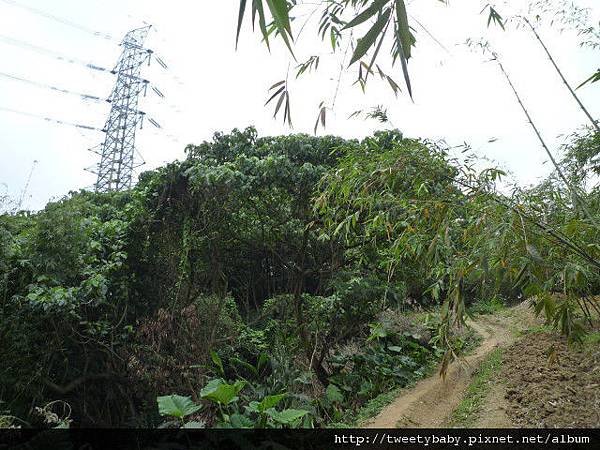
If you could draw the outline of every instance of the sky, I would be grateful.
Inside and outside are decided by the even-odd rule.
[[[260,135],[312,133],[320,102],[336,106],[327,113],[327,128],[317,134],[333,134],[349,138],[362,138],[389,126],[370,120],[348,118],[352,112],[380,105],[386,107],[392,124],[409,137],[443,139],[450,145],[470,144],[476,155],[506,169],[521,186],[535,183],[550,172],[548,160],[497,67],[463,44],[468,39],[487,38],[502,57],[505,66],[552,151],[558,153],[567,136],[587,122],[540,47],[527,30],[510,28],[508,32],[486,27],[487,16],[479,14],[485,3],[475,0],[452,2],[447,6],[435,0],[409,2],[408,11],[416,31],[417,45],[409,65],[413,89],[413,101],[404,91],[396,99],[389,87],[373,76],[364,94],[354,83],[358,67],[346,67],[343,49],[335,55],[316,37],[311,5],[299,10],[294,25],[296,32],[308,20],[294,50],[299,62],[318,54],[322,59],[317,73],[295,79],[295,63],[282,43],[276,41],[269,52],[247,22],[236,51],[235,41],[238,1],[70,0],[0,0],[0,196],[7,194],[24,209],[37,210],[72,191],[94,186],[95,174],[83,170],[96,164],[99,156],[87,150],[102,143],[103,133],[42,120],[30,114],[102,129],[111,105],[105,102],[95,102],[10,78],[15,77],[107,99],[115,82],[114,75],[55,58],[55,54],[112,69],[120,53],[119,41],[128,30],[150,23],[153,27],[146,44],[169,65],[167,71],[155,62],[143,69],[143,75],[166,96],[162,99],[149,90],[139,107],[162,126],[159,130],[147,122],[138,133],[137,148],[146,163],[141,170],[149,170],[185,157],[184,146],[209,140],[215,132],[255,126]],[[546,24],[538,30],[569,81],[576,86],[598,69],[598,52],[578,47],[579,36]],[[264,106],[270,86],[287,76],[290,82],[293,129],[273,117],[273,105]],[[592,84],[577,91],[594,117],[600,117],[600,89]],[[400,66],[392,67],[386,52],[381,60],[382,66],[403,88]],[[592,7],[592,20],[598,24],[600,6],[593,0],[575,0],[578,5]],[[500,11],[508,16],[527,2],[512,1]],[[435,42],[416,22],[422,23],[435,38]]]

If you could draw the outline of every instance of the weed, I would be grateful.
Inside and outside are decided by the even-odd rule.
[[[502,364],[502,349],[498,348],[489,354],[481,364],[468,388],[463,399],[453,412],[449,421],[449,425],[455,427],[471,427],[479,412],[493,382]]]

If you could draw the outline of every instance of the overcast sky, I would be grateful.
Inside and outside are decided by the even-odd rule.
[[[164,100],[149,92],[139,106],[164,127],[158,131],[147,122],[138,135],[137,145],[148,170],[184,156],[184,145],[210,139],[213,133],[254,125],[262,136],[295,132],[312,133],[320,101],[332,104],[342,57],[329,57],[328,48],[312,38],[313,29],[308,24],[296,49],[299,62],[316,53],[323,58],[318,73],[290,83],[294,130],[273,119],[271,106],[264,108],[268,87],[285,77],[290,61],[288,53],[278,41],[270,54],[246,23],[238,51],[234,51],[238,1],[45,0],[0,0],[0,195],[6,191],[17,200],[21,195],[34,161],[38,161],[22,207],[39,210],[48,201],[93,184],[96,177],[83,169],[97,163],[97,156],[86,150],[102,142],[102,133],[80,129],[6,111],[10,109],[99,128],[103,127],[109,106],[106,102],[94,102],[11,79],[7,75],[105,98],[109,96],[115,76],[61,60],[41,51],[39,47],[76,59],[112,69],[120,52],[119,41],[128,30],[150,22],[155,26],[146,43],[170,65],[167,71],[155,63],[144,69],[144,75],[167,96]],[[466,39],[487,36],[505,60],[505,65],[552,149],[556,151],[566,135],[587,122],[551,67],[543,51],[525,30],[495,31],[486,29],[486,17],[480,15],[483,2],[466,0],[445,5],[433,0],[420,0],[409,5],[409,13],[429,29],[445,50],[417,26],[417,46],[410,64],[415,103],[402,93],[397,100],[389,88],[374,78],[364,94],[353,83],[357,74],[355,67],[343,70],[334,112],[329,113],[326,133],[349,137],[363,137],[384,126],[374,121],[347,119],[351,112],[381,104],[386,107],[394,126],[410,137],[443,138],[451,144],[470,143],[478,155],[491,159],[512,172],[520,184],[531,184],[549,171],[544,154],[496,66],[462,45]],[[579,48],[577,35],[544,25],[540,31],[569,80],[576,86],[598,68],[598,52]],[[594,116],[600,116],[600,88],[589,86],[577,91]],[[578,5],[594,7],[593,19],[597,25],[600,11],[597,0],[578,0]],[[384,67],[401,83],[400,69],[381,59]],[[294,24],[298,28],[312,11],[307,8]],[[53,15],[55,19],[42,16],[23,5]],[[112,37],[95,36],[87,30],[94,30]],[[22,41],[39,48],[23,48]]]

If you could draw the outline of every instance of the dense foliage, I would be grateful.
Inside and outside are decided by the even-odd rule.
[[[474,171],[472,161],[458,163],[437,143],[405,138],[398,132],[382,132],[358,142],[332,137],[289,136],[260,139],[253,129],[216,135],[214,141],[187,147],[187,159],[142,175],[138,185],[129,192],[108,194],[74,193],[39,212],[0,216],[0,359],[0,408],[34,425],[42,424],[36,406],[69,404],[75,425],[102,426],[155,426],[167,420],[167,425],[214,426],[320,426],[351,421],[352,412],[382,393],[423,376],[440,357],[445,365],[465,346],[465,335],[461,328],[467,306],[477,300],[534,297],[547,318],[571,338],[578,339],[598,304],[592,297],[600,291],[598,229],[600,203],[593,177],[597,170],[598,134],[575,135],[562,165],[592,216],[583,213],[560,178],[553,176],[529,190],[516,190],[508,197],[497,192],[498,170]],[[440,310],[440,314],[415,315],[422,309]]]

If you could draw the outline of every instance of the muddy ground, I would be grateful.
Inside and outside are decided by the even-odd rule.
[[[564,338],[548,333],[528,333],[507,349],[505,353],[501,379],[506,387],[505,399],[507,403],[506,414],[515,427],[600,427],[600,345],[581,347],[568,346]]]

